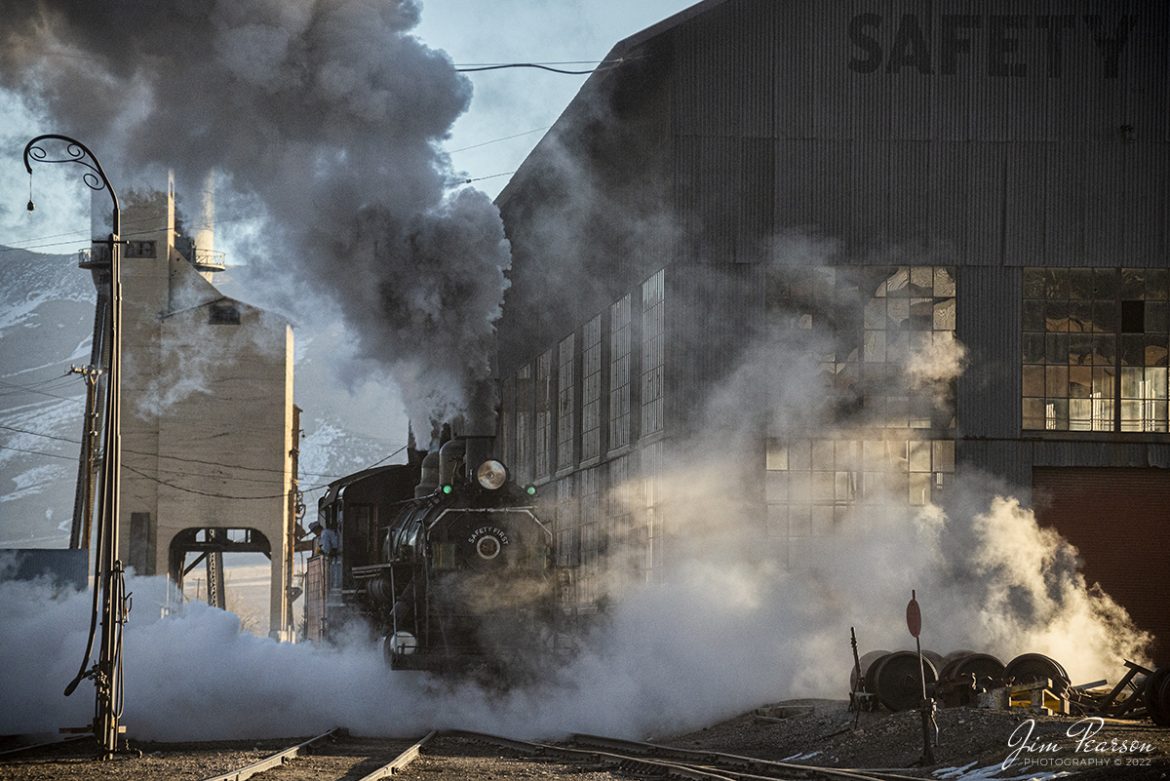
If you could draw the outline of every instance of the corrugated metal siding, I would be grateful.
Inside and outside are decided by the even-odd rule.
[[[983,267],[964,267],[958,271],[956,336],[968,349],[969,366],[957,382],[957,413],[961,438],[1018,438],[1021,425],[1021,374],[1020,361],[1022,278],[1021,270]]]
[[[1088,583],[1099,582],[1104,589],[1127,609],[1137,625],[1157,636],[1153,659],[1160,667],[1170,664],[1170,581],[1166,576],[1166,551],[1170,549],[1170,474],[1158,469],[1035,469],[1033,475],[1033,496],[1041,522],[1055,528],[1080,550]]]
[[[674,172],[682,211],[697,215],[687,225],[701,232],[714,229],[721,213],[706,211],[717,199],[700,197],[707,187],[722,188],[708,177],[710,167],[690,163],[712,158],[694,146],[721,145],[729,138],[773,138],[776,180],[724,170],[722,175],[742,185],[731,197],[740,208],[761,200],[777,202],[775,229],[807,225],[843,239],[858,257],[882,243],[932,247],[955,255],[949,260],[965,265],[1092,265],[1122,255],[1128,265],[1165,264],[1168,165],[1166,106],[1168,5],[1152,0],[1053,2],[1049,0],[853,0],[847,3],[731,1],[670,31],[676,59],[670,82],[676,150]],[[1106,78],[1104,61],[1085,18],[1098,14],[1110,35],[1124,13],[1140,14],[1140,22],[1129,35],[1115,78]],[[917,20],[930,48],[930,74],[908,64],[887,72],[897,30],[905,16]],[[1022,26],[1007,29],[1019,48],[1003,57],[1028,69],[1023,77],[991,76],[987,41],[992,16],[1017,18]],[[882,66],[871,74],[851,71],[849,61],[864,54],[849,37],[850,20],[860,14],[877,14],[880,23],[862,30],[882,47]],[[942,20],[957,13],[976,16],[980,27],[959,31],[970,51],[956,53],[956,73],[942,73]],[[1036,18],[1053,14],[1074,16],[1074,27],[1063,34],[1060,64],[1048,60],[1048,32]],[[754,156],[741,154],[732,164],[754,170]],[[1123,142],[1120,128],[1127,123],[1135,128],[1131,143]],[[964,203],[965,211],[947,211],[946,203]],[[731,261],[731,255],[716,254],[707,261]]]

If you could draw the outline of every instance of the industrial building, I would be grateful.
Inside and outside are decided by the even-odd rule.
[[[293,639],[293,554],[296,537],[299,410],[293,403],[293,334],[283,318],[223,295],[209,280],[225,268],[223,253],[214,251],[210,201],[203,202],[199,229],[188,233],[177,218],[173,185],[166,192],[132,196],[123,207],[122,447],[120,535],[122,563],[141,575],[165,575],[181,587],[185,574],[206,568],[208,601],[221,607],[227,605],[223,558],[227,553],[263,553],[271,560],[268,633],[281,639]],[[105,364],[109,285],[109,245],[95,244],[81,259],[82,268],[92,268],[98,299],[93,365]],[[81,479],[76,519],[84,518],[86,480]]]
[[[769,555],[795,562],[805,541],[830,531],[858,502],[900,500],[912,505],[941,500],[964,473],[994,475],[1080,549],[1088,582],[1097,581],[1158,639],[1157,662],[1170,663],[1170,583],[1164,563],[1170,537],[1170,435],[1167,422],[1170,269],[1170,6],[1159,0],[1006,0],[992,4],[953,0],[707,0],[617,44],[497,199],[513,249],[512,281],[499,330],[503,451],[524,479],[536,482],[555,522],[562,564],[576,569],[575,598],[581,606],[596,598],[599,560],[616,556],[628,562],[635,578],[650,579],[671,561],[671,512],[654,480],[708,422],[713,391],[741,380],[735,372],[760,344],[780,355],[804,332],[824,335],[810,354],[835,426],[821,426],[822,414],[757,415],[783,406],[783,376],[745,394],[740,418],[759,421],[755,447],[727,467],[766,532]],[[956,341],[965,347],[967,369],[942,387],[902,383],[908,356],[950,350]]]

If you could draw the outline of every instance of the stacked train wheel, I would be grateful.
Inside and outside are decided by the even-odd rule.
[[[961,651],[948,654],[939,672],[939,687],[941,699],[948,707],[974,705],[979,693],[1003,686],[1005,675],[1005,665],[993,655],[968,651]]]
[[[884,707],[894,712],[916,709],[923,700],[922,677],[924,673],[928,690],[932,688],[938,679],[938,673],[934,664],[924,651],[921,661],[921,669],[918,654],[912,651],[899,651],[886,654],[873,661],[869,667],[865,679],[867,690],[871,692]]]
[[[1051,691],[1058,696],[1063,695],[1071,685],[1071,681],[1063,666],[1053,659],[1044,655],[1036,653],[1027,653],[1016,657],[1007,664],[1004,670],[1004,680],[1017,684],[1025,684],[1041,682],[1047,680],[1051,682]]]
[[[1150,676],[1145,687],[1145,703],[1148,714],[1155,724],[1162,727],[1170,727],[1170,668],[1161,668],[1154,671]]]

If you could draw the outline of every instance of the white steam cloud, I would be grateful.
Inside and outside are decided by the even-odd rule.
[[[1119,676],[1124,658],[1141,660],[1148,637],[1134,628],[1123,608],[1083,579],[1076,551],[991,479],[965,472],[941,505],[907,506],[904,491],[854,505],[845,516],[803,540],[797,554],[777,546],[736,474],[758,474],[758,421],[741,418],[744,390],[778,383],[770,427],[817,423],[824,378],[797,345],[775,342],[745,351],[738,370],[704,408],[712,429],[684,447],[670,447],[672,459],[655,478],[668,526],[656,543],[667,545],[666,565],[657,584],[632,586],[616,561],[607,579],[611,605],[603,621],[587,634],[580,655],[542,680],[503,692],[485,691],[469,683],[438,684],[421,674],[388,671],[375,646],[358,640],[343,649],[283,644],[241,633],[235,617],[196,603],[162,619],[157,607],[168,602],[159,580],[130,579],[136,607],[126,631],[126,724],[137,739],[179,739],[298,735],[341,725],[365,734],[417,735],[430,728],[469,728],[520,736],[549,737],[580,731],[639,737],[687,730],[768,702],[799,696],[844,697],[851,667],[849,627],[855,627],[863,650],[911,647],[903,613],[912,588],[923,606],[923,646],[944,653],[963,648],[993,653],[1005,661],[1026,651],[1044,653],[1063,664],[1076,682]],[[68,702],[59,693],[77,665],[89,603],[85,595],[51,595],[45,586],[0,583],[0,620],[7,629],[0,647],[0,687],[15,706],[0,710],[0,732],[27,732],[84,722],[90,696],[84,688]],[[635,515],[646,507],[642,486],[610,486]],[[812,343],[823,349],[832,340],[811,330]],[[929,371],[932,381],[948,381],[947,370]],[[948,357],[936,366],[960,366]]]
[[[303,313],[325,306],[343,314],[364,356],[391,370],[410,400],[408,412],[420,434],[454,413],[467,415],[470,426],[490,431],[493,407],[489,357],[511,252],[498,214],[486,195],[472,189],[451,190],[458,179],[439,145],[470,101],[471,87],[443,52],[432,50],[410,33],[419,20],[420,4],[411,0],[381,3],[342,1],[141,3],[128,0],[95,4],[3,1],[0,7],[6,21],[0,33],[0,84],[41,109],[59,131],[80,138],[96,152],[119,188],[137,171],[159,182],[162,170],[175,169],[179,192],[197,192],[213,173],[223,185],[222,223],[250,215],[267,218],[263,241],[253,244],[253,277],[277,288],[292,270],[297,292],[282,294]]]

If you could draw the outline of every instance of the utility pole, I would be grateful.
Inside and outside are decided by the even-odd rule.
[[[94,609],[87,647],[78,676],[67,686],[64,695],[69,696],[84,677],[93,678],[96,691],[93,729],[102,759],[112,759],[117,750],[118,739],[124,728],[119,723],[123,711],[122,646],[123,627],[128,612],[123,565],[119,557],[121,444],[120,425],[121,321],[122,317],[120,211],[118,198],[100,163],[87,146],[71,137],[57,134],[46,134],[30,139],[24,150],[24,165],[30,177],[29,211],[35,210],[31,195],[32,163],[75,163],[87,169],[81,179],[94,191],[107,190],[112,200],[112,229],[107,240],[93,242],[109,245],[110,284],[109,351],[105,405],[105,437],[97,530],[98,546]],[[96,624],[100,618],[101,633],[98,662],[87,671],[85,666],[89,659]]]

